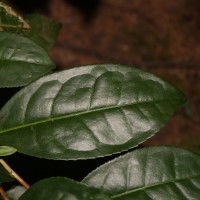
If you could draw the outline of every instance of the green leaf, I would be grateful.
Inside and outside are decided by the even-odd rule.
[[[7,146],[0,146],[0,156],[7,156],[13,154],[17,151],[15,148]]]
[[[82,182],[90,186],[99,188],[110,195],[112,199],[127,200],[133,200],[131,199],[142,200],[181,200],[185,199],[190,200],[194,199],[195,200],[199,199],[200,191],[200,156],[189,151],[183,149],[171,147],[161,147],[157,147],[143,148],[127,154],[103,165],[98,168],[86,177]]]
[[[84,185],[66,178],[57,177],[55,178],[51,178],[44,180],[41,181],[30,187],[30,189],[22,195],[19,199],[20,200],[72,200],[111,200],[107,195],[103,193],[99,190],[94,188],[88,187]]]
[[[2,2],[0,2],[0,31],[7,31],[17,33],[24,33],[28,31],[29,31],[30,27],[28,23],[17,13],[8,5]]]
[[[25,32],[27,33],[25,35],[37,43],[42,47],[47,50],[49,50],[54,44],[58,34],[61,28],[61,24],[58,23],[43,16],[36,14],[33,14],[25,16],[26,21],[29,23],[30,27],[31,27],[29,32]]]
[[[15,179],[11,176],[9,174],[1,165],[0,163],[0,186],[2,183],[14,181]]]
[[[27,38],[20,36],[16,34],[5,32],[0,32],[0,87],[15,87],[27,85],[45,74],[49,73],[55,66],[54,65],[48,56],[45,50],[31,40]]]
[[[98,65],[86,66],[72,69],[53,74],[42,78],[18,92],[0,111],[0,144],[15,147],[19,152],[40,157],[54,159],[78,159],[89,158],[111,154],[125,150],[136,146],[153,135],[167,122],[178,106],[185,101],[185,97],[181,92],[155,76],[139,69],[117,65]]]

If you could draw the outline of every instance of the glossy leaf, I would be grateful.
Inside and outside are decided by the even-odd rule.
[[[2,145],[13,146],[20,152],[35,156],[54,159],[71,159],[88,158],[107,155],[126,150],[135,146],[144,141],[156,133],[167,121],[179,105],[185,101],[185,97],[181,92],[155,76],[138,69],[117,65],[93,65],[67,70],[44,77],[23,89],[19,92],[4,106],[0,112],[0,140]]]
[[[0,87],[16,87],[26,85],[45,74],[49,73],[55,66],[54,65],[48,56],[45,50],[31,40],[27,38],[20,36],[16,34],[5,32],[0,32]]]
[[[43,16],[36,14],[30,14],[32,15],[27,15],[25,18],[28,23],[29,23],[30,27],[30,31],[25,34],[28,37],[37,43],[42,47],[47,50],[49,50],[54,44],[58,34],[61,28],[61,24],[58,23]]]
[[[134,151],[105,164],[94,171],[86,177],[83,181],[87,185],[102,189],[102,190],[110,195],[112,199],[127,200],[133,200],[131,199],[142,200],[181,200],[186,199],[190,200],[194,199],[195,200],[199,199],[200,191],[200,156],[189,151],[183,149],[171,147],[151,147],[149,148],[145,148]]]
[[[11,176],[9,174],[1,165],[0,163],[0,186],[2,183],[14,181],[15,179]]]
[[[28,31],[29,31],[30,27],[28,23],[17,13],[8,5],[0,1],[0,31],[7,31],[17,33],[24,33]]]
[[[47,200],[111,200],[107,195],[103,193],[99,190],[94,188],[88,187],[84,185],[66,178],[56,177],[58,178],[51,178],[44,180],[41,181],[32,186],[31,187],[31,188],[20,197],[19,200]]]
[[[0,146],[0,156],[7,156],[13,154],[17,151],[15,148],[7,146]]]

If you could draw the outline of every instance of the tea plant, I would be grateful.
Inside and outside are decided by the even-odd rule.
[[[126,200],[147,200],[154,199],[161,200],[172,199],[176,200],[191,199],[198,200],[200,195],[200,156],[187,150],[175,147],[165,146],[157,146],[132,149],[151,137],[163,127],[178,107],[184,103],[186,99],[183,93],[168,83],[153,75],[137,68],[115,64],[102,64],[90,65],[52,73],[55,66],[48,56],[47,52],[52,45],[60,26],[52,21],[38,15],[34,15],[23,18],[7,5],[0,2],[1,25],[0,40],[0,88],[15,87],[23,87],[0,109],[0,157],[7,156],[17,152],[45,159],[60,160],[66,160],[92,159],[123,152],[123,154],[99,167],[93,171],[80,182],[63,177],[51,177],[40,181],[30,186],[17,174],[7,164],[4,160],[0,158],[0,193],[3,199],[36,200],[46,199],[51,200],[109,200],[113,199]],[[3,188],[5,182],[12,181],[16,179],[27,189],[24,193],[10,198]],[[47,31],[40,33],[41,26]],[[41,23],[38,24],[38,17]]]

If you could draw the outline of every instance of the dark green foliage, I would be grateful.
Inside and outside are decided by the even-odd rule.
[[[137,68],[113,64],[90,65],[55,73],[48,75],[55,66],[48,56],[47,52],[52,46],[60,28],[59,24],[38,15],[31,15],[23,18],[0,0],[0,87],[14,87],[25,86],[8,101],[0,111],[0,145],[0,156],[7,156],[17,151],[24,154],[48,159],[63,160],[96,158],[126,151],[138,145],[151,137],[162,128],[181,104],[185,103],[186,99],[183,93],[168,83],[153,75]],[[172,147],[157,146],[135,150],[106,163],[89,174],[81,183],[61,177],[48,178],[32,185],[18,200],[108,200],[114,199],[125,200],[181,200],[185,199],[198,200],[200,192],[200,156],[183,149]],[[0,165],[0,185],[13,180],[10,174]],[[14,193],[18,194],[17,188]]]
[[[50,59],[46,51],[37,44],[31,40],[22,36],[12,33],[4,32],[0,32],[0,88],[5,87],[17,87],[26,85],[44,75],[48,73],[55,68],[54,64]]]

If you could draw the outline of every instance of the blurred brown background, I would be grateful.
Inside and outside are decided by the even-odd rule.
[[[51,53],[51,57],[60,69],[95,63],[105,63],[109,62],[127,64],[139,67],[158,75],[172,83],[185,92],[188,97],[189,103],[182,108],[181,107],[165,127],[161,129],[157,135],[145,143],[145,145],[166,144],[175,145],[189,148],[200,153],[200,79],[200,0],[171,0],[167,1],[159,0],[70,0],[35,0],[31,1],[19,0],[8,1],[14,5],[17,9],[23,13],[28,13],[37,12],[57,21],[63,25],[56,44]]]

